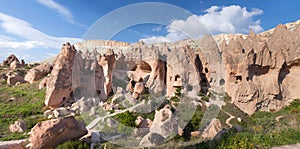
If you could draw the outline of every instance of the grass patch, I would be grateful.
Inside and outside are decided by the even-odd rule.
[[[76,140],[71,140],[67,141],[57,146],[55,149],[89,149],[90,147],[88,143]]]
[[[6,83],[2,82],[0,84],[0,125],[0,140],[4,140],[21,139],[28,136],[18,133],[10,133],[8,126],[13,123],[17,120],[22,120],[26,122],[28,131],[38,122],[44,120],[43,114],[41,109],[43,108],[44,104],[43,102],[45,97],[45,90],[38,90],[38,86],[39,82],[36,82],[32,84],[23,84],[13,87],[8,86]]]

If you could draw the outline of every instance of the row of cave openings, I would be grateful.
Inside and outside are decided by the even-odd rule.
[[[209,73],[209,69],[205,67],[204,69],[201,59],[197,53],[196,56],[194,60],[194,64],[198,72],[199,76],[201,79],[199,83],[200,87],[201,85],[201,90],[200,92],[204,94],[207,94],[209,87],[210,89],[210,84],[212,81],[212,79],[211,78],[209,82],[206,75]],[[151,73],[152,69],[150,65],[147,62],[143,61],[139,62],[141,63],[135,64],[135,65],[131,70],[131,71],[135,71],[138,69],[148,73]],[[174,78],[174,82],[173,86],[175,91],[178,87],[179,88],[183,89],[183,86],[178,86],[174,84],[180,84],[176,82],[178,82],[182,79],[180,75],[176,74],[175,74]],[[165,73],[160,76],[164,76],[164,78],[160,78],[164,81],[164,84],[166,84],[167,79],[169,79],[171,82],[173,78],[171,77],[172,78],[167,78],[167,71],[166,71],[163,72]],[[165,71],[166,70],[167,70],[167,62],[165,61],[159,61],[163,63]],[[187,85],[187,91],[191,91],[193,90],[193,86],[189,85]],[[139,82],[143,82],[145,80],[141,79],[140,78]],[[132,84],[134,88],[135,82]]]

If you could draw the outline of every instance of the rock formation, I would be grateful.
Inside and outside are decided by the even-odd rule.
[[[68,43],[67,43],[63,45],[61,52],[57,57],[53,65],[53,69],[51,73],[47,82],[46,95],[45,104],[50,107],[60,107],[64,102],[68,102],[72,100],[72,71],[73,63],[76,53],[76,52],[75,48]]]
[[[167,104],[164,108],[158,111],[155,111],[155,117],[151,125],[149,133],[143,137],[140,143],[140,145],[147,147],[155,145],[165,142],[163,141],[169,137],[176,135],[178,132],[178,127],[177,122],[174,115],[170,109],[170,106],[168,105]]]
[[[33,149],[54,148],[61,143],[72,139],[78,139],[88,133],[83,122],[78,122],[73,116],[69,116],[71,117],[67,117],[58,119],[53,119],[41,122],[37,124],[32,128],[29,140],[31,144],[31,148]]]
[[[299,75],[300,49],[299,44],[300,40],[299,36],[300,30],[300,26],[293,30],[289,30],[285,25],[279,25],[269,34],[264,33],[260,34],[255,34],[251,31],[248,36],[243,37],[239,36],[234,39],[232,39],[226,44],[220,44],[220,47],[224,53],[224,57],[226,66],[226,91],[232,98],[232,102],[245,112],[250,115],[259,110],[270,111],[277,111],[290,103],[293,99],[300,98],[298,91],[300,90],[299,77],[296,76]]]
[[[13,132],[22,132],[26,131],[27,127],[25,122],[21,121],[15,121],[15,123],[10,125],[9,128],[10,131]]]
[[[7,59],[3,61],[2,65],[8,66],[12,65],[10,64],[14,62],[14,61],[18,63],[19,63],[19,61],[17,57],[13,54],[10,55],[10,56],[6,58]]]
[[[300,27],[288,28],[284,25],[279,25],[276,29],[259,34],[250,31],[249,35],[238,35],[218,36],[217,43],[209,36],[192,40],[185,40],[172,43],[159,43],[151,45],[146,45],[141,42],[132,44],[110,41],[85,41],[72,46],[68,43],[63,45],[61,53],[56,58],[50,75],[42,83],[40,87],[46,86],[46,97],[45,104],[53,109],[63,106],[70,106],[73,102],[78,101],[70,107],[74,111],[88,111],[99,105],[100,101],[106,101],[115,91],[118,95],[113,98],[112,103],[105,103],[101,105],[104,110],[115,110],[119,108],[113,103],[125,100],[128,96],[135,101],[143,98],[142,94],[149,94],[157,96],[172,97],[178,90],[184,95],[190,97],[198,97],[199,93],[205,94],[227,92],[232,98],[232,102],[243,111],[250,115],[259,110],[270,111],[276,111],[289,104],[292,100],[299,98],[300,82],[299,74],[300,70],[300,37]],[[167,107],[155,113],[155,118],[150,128],[143,132],[138,132],[143,138],[140,144],[144,146],[158,144],[169,136],[178,133],[178,126],[171,110]],[[212,139],[221,129],[221,123],[215,118],[201,135],[202,137]],[[196,131],[192,135],[199,136],[200,132]],[[128,91],[125,97],[121,95]]]
[[[150,127],[152,126],[152,122],[151,120],[147,118],[148,119],[145,119],[139,116],[139,118],[138,116],[136,121],[135,121],[137,125],[137,128],[135,128],[134,133],[136,137],[142,137],[149,133],[150,131]]]
[[[23,77],[17,73],[10,72],[12,73],[7,74],[7,84],[11,86],[14,86],[20,84],[25,83],[25,81]]]
[[[208,139],[212,139],[222,130],[222,126],[220,121],[219,120],[214,118],[215,119],[212,119],[210,123],[206,128],[201,135],[204,138]]]
[[[52,65],[48,63],[44,64],[42,64],[33,68],[29,70],[25,76],[24,80],[30,83],[34,83],[33,82],[43,78],[47,76],[51,71],[52,69]]]
[[[115,53],[111,50],[107,50],[107,53],[103,55],[98,54],[96,50],[92,52],[88,51],[84,53],[78,51],[72,46],[68,43],[63,45],[61,52],[57,57],[53,65],[53,69],[51,73],[47,79],[43,81],[44,85],[46,84],[46,97],[45,104],[50,107],[55,108],[62,106],[69,106],[77,100],[81,99],[83,97],[91,98],[95,98],[99,101],[102,100],[106,100],[109,95],[113,92],[112,85],[112,70],[115,64]],[[43,85],[41,83],[41,88]]]

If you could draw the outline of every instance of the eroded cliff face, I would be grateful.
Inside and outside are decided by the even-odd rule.
[[[148,93],[172,97],[178,88],[181,88],[182,94],[190,96],[197,96],[200,92],[204,94],[212,91],[221,93],[223,91],[227,92],[232,98],[232,102],[243,111],[250,115],[259,110],[270,111],[275,111],[280,109],[287,105],[293,100],[300,97],[300,28],[297,22],[296,24],[280,25],[274,29],[260,34],[254,34],[251,30],[249,35],[216,35],[214,40],[211,36],[205,36],[200,39],[192,39],[180,41],[172,43],[159,43],[151,45],[147,45],[142,42],[134,44],[112,41],[85,41],[72,46],[69,44],[65,44],[55,62],[47,86],[46,105],[53,107],[64,106],[65,101],[74,102],[74,98],[86,97],[93,96],[100,100],[106,100],[119,86],[129,92],[134,98],[138,99],[141,94]]]
[[[63,106],[69,106],[77,100],[78,100],[82,97],[91,98],[89,97],[95,98],[100,101],[106,100],[108,96],[112,93],[112,70],[115,64],[115,56],[113,52],[108,48],[107,53],[103,54],[99,54],[95,50],[91,52],[87,51],[83,52],[76,50],[74,46],[70,45],[70,43],[65,43],[67,44],[63,44],[61,52],[57,57],[53,65],[53,69],[50,75],[47,80],[46,87],[46,95],[45,104],[51,108],[55,108]]]
[[[272,111],[276,111],[282,108],[291,102],[293,99],[300,98],[299,90],[300,92],[300,52],[300,27],[295,26],[287,28],[287,25],[278,25],[275,29],[268,33],[254,34],[251,30],[248,36],[238,36],[228,42],[224,41],[218,45],[223,52],[224,60],[226,67],[226,91],[232,98],[232,102],[249,115],[253,114],[256,110]]]

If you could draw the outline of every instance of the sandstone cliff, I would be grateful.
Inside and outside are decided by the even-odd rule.
[[[299,21],[285,25],[280,25],[274,29],[258,34],[254,34],[251,30],[249,35],[236,34],[228,35],[205,36],[199,39],[192,39],[180,41],[172,43],[159,43],[151,45],[146,45],[142,42],[131,44],[123,42],[109,41],[85,41],[72,46],[68,44],[64,46],[61,53],[56,59],[50,77],[51,82],[47,84],[47,90],[46,105],[56,107],[61,106],[66,101],[74,102],[74,99],[84,96],[93,96],[100,100],[106,100],[114,91],[117,87],[127,88],[131,93],[134,98],[139,98],[140,94],[145,92],[144,88],[150,93],[169,97],[173,96],[177,88],[181,88],[183,94],[196,97],[200,92],[206,94],[213,91],[218,93],[227,92],[232,98],[232,102],[247,114],[252,115],[256,110],[273,111],[281,109],[294,99],[299,98],[300,81],[299,74],[300,69],[299,65],[300,59],[300,30]],[[138,91],[135,90],[136,83],[140,86]]]

